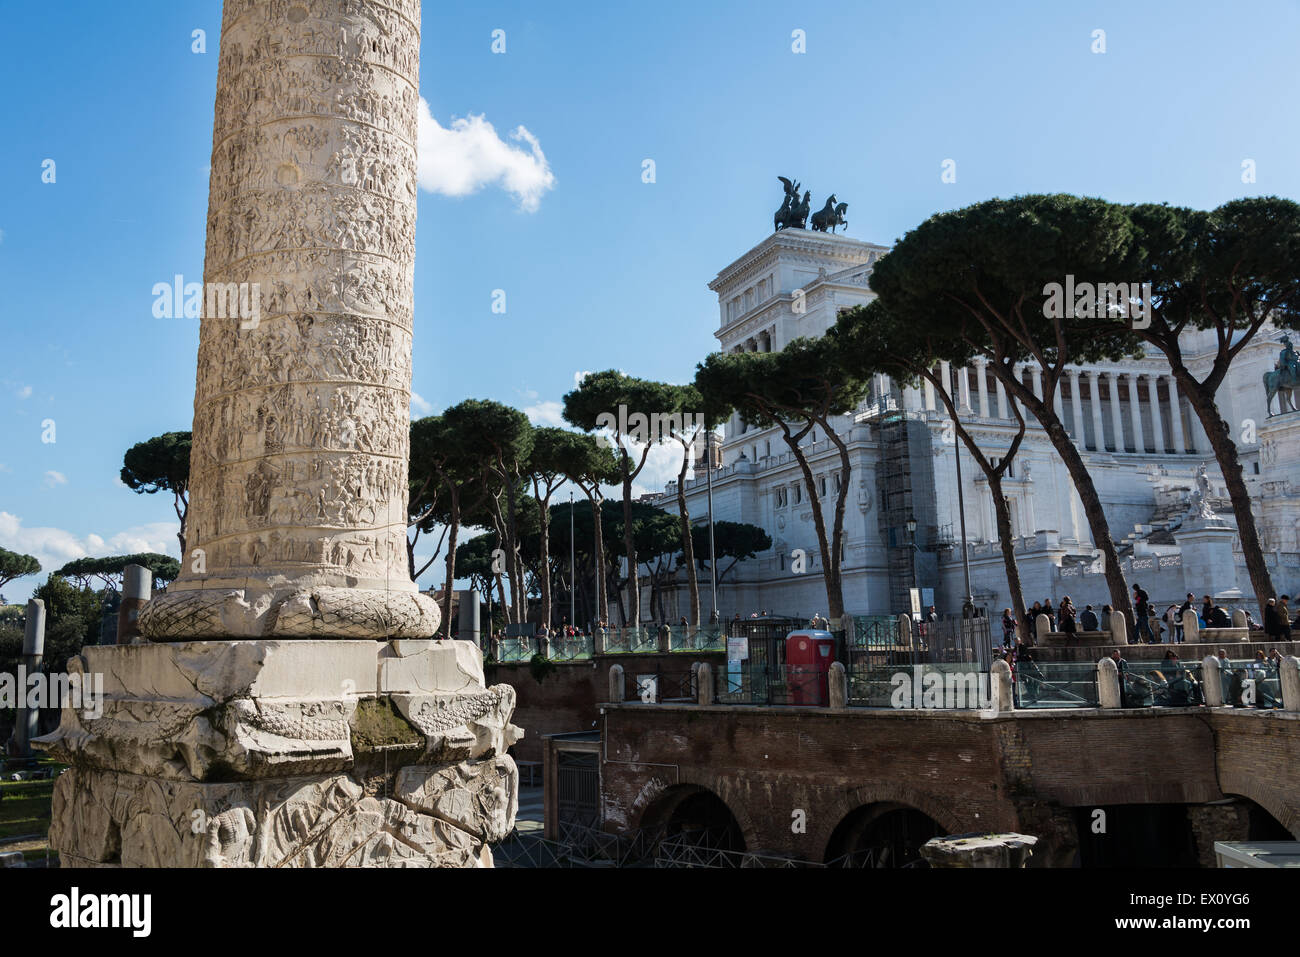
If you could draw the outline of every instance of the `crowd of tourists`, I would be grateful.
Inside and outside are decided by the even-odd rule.
[[[1232,613],[1207,594],[1198,601],[1193,593],[1188,592],[1183,603],[1170,603],[1162,612],[1152,603],[1148,594],[1138,583],[1133,588],[1133,604],[1136,627],[1135,643],[1181,643],[1185,641],[1184,627],[1185,615],[1189,610],[1195,612],[1198,629],[1233,627]],[[1064,596],[1055,608],[1051,599],[1036,601],[1027,611],[1028,644],[1032,646],[1042,642],[1040,615],[1047,621],[1046,631],[1070,637],[1091,632],[1109,632],[1112,606],[1103,604],[1099,615],[1090,603],[1079,613],[1069,596]],[[1248,609],[1243,609],[1248,630],[1261,632],[1267,640],[1290,641],[1294,631],[1300,631],[1300,611],[1293,619],[1289,595],[1268,599],[1262,624],[1256,622]],[[1019,623],[1010,608],[1005,608],[1001,620],[1004,646],[1013,647],[1018,639]]]

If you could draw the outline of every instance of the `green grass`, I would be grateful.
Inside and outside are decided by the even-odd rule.
[[[26,790],[18,794],[7,788],[4,799],[0,801],[0,840],[24,835],[47,834],[50,822],[53,782],[36,782],[46,787]]]
[[[14,782],[6,779],[0,782],[0,841],[26,835],[47,835],[50,825],[52,796],[55,780],[43,780]],[[59,770],[64,766],[48,761],[40,761],[38,767]],[[44,858],[44,849],[32,853]]]

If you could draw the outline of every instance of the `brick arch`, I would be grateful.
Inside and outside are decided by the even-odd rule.
[[[1281,799],[1274,789],[1263,785],[1256,779],[1238,775],[1224,776],[1221,782],[1221,789],[1225,797],[1237,796],[1248,799],[1268,812],[1278,822],[1300,841],[1300,810]]]
[[[933,794],[904,784],[884,782],[877,782],[871,785],[846,790],[820,808],[819,820],[812,828],[811,848],[820,848],[823,859],[829,848],[831,838],[838,826],[849,816],[865,806],[880,804],[904,805],[927,815],[949,833],[961,833],[987,828],[994,824],[983,819],[966,819],[953,811],[950,800],[945,800]]]
[[[675,784],[669,784],[658,777],[654,780],[662,786],[656,792],[628,822],[628,829],[641,828],[666,821],[683,801],[696,794],[707,793],[719,801],[728,809],[740,830],[747,849],[762,848],[760,834],[744,807],[727,800],[718,786],[718,782],[713,776],[688,774],[685,768]]]

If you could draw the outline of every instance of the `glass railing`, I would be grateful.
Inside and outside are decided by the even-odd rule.
[[[1251,660],[1231,660],[1220,666],[1219,674],[1222,690],[1222,700],[1225,706],[1268,708],[1280,708],[1282,704],[1280,681],[1277,668],[1267,661]]]
[[[1097,665],[1090,662],[1053,662],[1021,661],[1016,664],[1016,685],[1015,706],[1023,709],[1046,708],[1098,707]]]
[[[986,709],[993,706],[991,676],[976,663],[959,662],[906,665],[872,665],[853,669],[848,675],[848,702],[849,706],[874,708],[972,710]]]
[[[1148,662],[1129,662],[1127,671],[1121,676],[1122,707],[1189,707],[1205,704],[1205,691],[1202,679],[1202,667],[1200,662],[1172,662],[1164,660]]]
[[[725,650],[726,639],[724,626],[718,625],[695,626],[670,626],[669,651],[712,651]]]
[[[499,639],[499,661],[506,662],[529,661],[538,653],[538,643],[536,637],[508,637]]]
[[[590,659],[594,652],[594,642],[591,636],[552,636],[548,643],[548,659],[554,661],[569,661]]]

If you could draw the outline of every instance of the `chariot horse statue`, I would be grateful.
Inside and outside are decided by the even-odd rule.
[[[840,203],[836,205],[836,197],[833,193],[828,199],[824,207],[812,216],[811,222],[813,230],[824,232],[829,230],[834,233],[837,226],[842,225],[847,226],[847,221],[843,218],[848,205],[847,203]]]
[[[1266,404],[1269,416],[1273,416],[1272,405],[1274,397],[1278,398],[1278,415],[1297,410],[1296,394],[1300,389],[1300,361],[1289,337],[1284,335],[1279,341],[1282,346],[1275,369],[1264,374],[1263,379],[1267,397]]]
[[[810,191],[805,192],[802,200],[799,199],[799,190],[801,183],[779,176],[778,179],[783,183],[785,191],[785,197],[781,207],[774,215],[774,230],[778,231],[783,228],[794,228],[805,229],[810,207]]]

